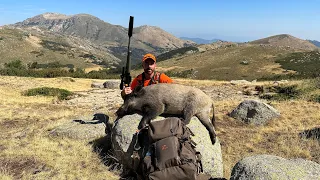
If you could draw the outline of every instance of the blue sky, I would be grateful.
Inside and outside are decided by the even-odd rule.
[[[22,21],[30,17],[47,12],[54,12],[69,15],[84,13],[93,15],[109,23],[128,27],[129,15],[135,16],[134,27],[145,25],[157,26],[178,37],[184,36],[189,37],[195,37],[207,39],[212,39],[216,38],[233,41],[249,41],[279,34],[289,34],[302,39],[320,40],[320,0],[230,0],[226,1],[220,0],[166,0],[152,1],[143,0],[139,1],[117,0],[98,0],[94,1],[74,0],[27,0],[16,1],[14,0],[0,0],[0,25],[11,24]]]

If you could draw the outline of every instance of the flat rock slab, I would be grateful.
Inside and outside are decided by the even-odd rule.
[[[293,180],[297,179],[310,180],[320,180],[320,165],[315,162],[303,159],[291,159],[289,160],[281,157],[270,155],[257,155],[255,156],[247,157],[241,160],[234,166],[232,171],[230,180],[245,180],[252,179],[277,180],[288,179]]]
[[[70,122],[59,126],[50,131],[51,136],[71,138],[71,139],[88,140],[90,141],[105,136],[105,124],[101,122],[97,121],[88,121],[78,120],[74,120]]]

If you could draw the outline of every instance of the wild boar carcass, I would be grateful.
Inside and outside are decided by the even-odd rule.
[[[180,116],[184,119],[184,123],[188,124],[190,121],[192,116],[196,116],[206,128],[208,131],[213,145],[215,142],[216,136],[214,126],[215,119],[214,116],[214,107],[212,99],[202,91],[200,89],[189,86],[174,84],[161,83],[144,87],[139,86],[133,90],[133,92],[125,97],[124,104],[117,110],[116,114],[120,117],[126,115],[135,113],[139,113],[143,116],[139,124],[138,128],[140,129],[145,127],[150,121],[156,117],[161,114],[176,115]],[[212,111],[212,117],[210,121],[210,119],[211,109]]]

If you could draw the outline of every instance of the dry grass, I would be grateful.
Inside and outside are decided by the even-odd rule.
[[[223,112],[229,112],[241,102],[223,102],[225,101],[216,103],[216,109],[218,116],[217,121],[218,135],[221,140],[224,164],[224,172],[226,177],[229,177],[232,169],[236,162],[245,157],[257,154],[270,154],[280,156],[286,158],[302,158],[315,161],[319,163],[320,161],[320,149],[319,142],[312,140],[303,140],[298,137],[298,134],[304,130],[311,129],[317,126],[319,127],[320,115],[318,111],[320,107],[320,103],[314,103],[302,101],[292,101],[277,103],[273,103],[272,105],[281,112],[281,117],[277,119],[272,120],[268,125],[259,127],[246,125],[235,120],[223,114]]]
[[[43,86],[66,89],[73,92],[90,90],[90,83],[98,80],[64,78],[42,79],[14,77],[0,77],[0,108],[0,124],[1,128],[0,135],[0,179],[118,179],[117,174],[108,171],[97,153],[93,152],[92,148],[86,141],[55,138],[48,136],[48,131],[79,116],[89,116],[93,114],[91,107],[57,104],[53,103],[54,97],[24,97],[20,93],[27,89]],[[320,126],[320,103],[316,103],[299,100],[276,102],[271,100],[270,104],[280,111],[281,117],[273,120],[265,126],[248,126],[225,115],[236,107],[241,101],[235,100],[222,100],[215,102],[216,110],[217,132],[221,142],[224,165],[224,174],[226,178],[230,177],[231,170],[236,162],[245,157],[257,154],[272,154],[287,158],[302,158],[320,162],[320,144],[314,140],[303,140],[298,137],[299,132]],[[174,79],[178,83],[206,87],[223,85],[229,82],[199,81],[183,79]],[[262,84],[270,84],[270,82],[258,82]]]
[[[65,139],[56,139],[48,136],[48,131],[79,116],[92,116],[93,112],[90,108],[80,108],[51,103],[56,99],[53,97],[26,97],[21,95],[21,91],[31,88],[42,86],[46,86],[67,89],[71,91],[82,91],[89,90],[93,80],[87,79],[53,78],[55,79],[42,79],[14,77],[1,77],[0,82],[1,86],[0,91],[1,106],[0,115],[0,124],[1,128],[0,137],[0,168],[0,178],[3,179],[118,179],[118,176],[108,171],[106,166],[101,161],[98,154],[94,153],[91,146],[88,142]]]

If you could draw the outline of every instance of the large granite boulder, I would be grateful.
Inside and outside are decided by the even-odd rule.
[[[111,89],[119,89],[120,81],[118,80],[107,80],[107,81],[103,83],[104,88]]]
[[[288,160],[281,157],[270,155],[257,155],[255,156],[247,157],[241,160],[234,166],[232,171],[230,180],[240,180],[257,179],[272,180],[293,179],[316,180],[320,180],[320,165],[315,162],[303,159],[292,159]]]
[[[261,102],[257,100],[246,100],[242,102],[228,115],[234,118],[242,121],[249,124],[262,125],[266,124],[270,119],[276,118],[280,116],[280,113],[275,109],[269,105],[265,103]]]
[[[104,88],[104,87],[103,83],[99,82],[94,82],[91,84],[91,88]]]
[[[91,141],[102,137],[105,136],[106,126],[104,125],[108,122],[109,118],[109,117],[103,114],[99,113],[100,114],[95,114],[92,120],[84,120],[89,118],[80,118],[76,120],[71,121],[56,127],[52,130],[49,132],[50,136],[74,139],[85,140]],[[105,116],[101,119],[102,115],[104,115]]]
[[[124,165],[125,168],[132,168],[131,162],[131,156],[133,151],[133,147],[135,140],[135,133],[142,116],[137,114],[127,115],[122,118],[115,121],[111,134],[112,138],[112,144],[114,156],[117,158],[120,163]],[[206,129],[196,117],[193,117],[188,125],[187,125],[192,131],[196,135],[191,138],[198,144],[196,148],[202,155],[202,160],[204,172],[214,177],[223,177],[223,168],[221,148],[220,143],[218,137],[215,145],[212,146],[208,131]],[[158,117],[156,120],[164,119],[164,117]]]

